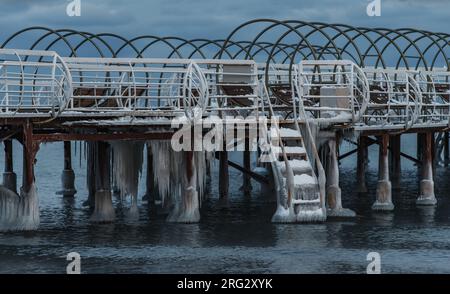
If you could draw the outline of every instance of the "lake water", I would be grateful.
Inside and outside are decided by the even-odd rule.
[[[103,225],[91,224],[89,220],[90,212],[82,204],[87,196],[84,158],[79,164],[79,156],[74,156],[73,163],[76,175],[76,187],[78,191],[74,199],[64,199],[55,193],[60,187],[60,178],[63,162],[63,143],[53,143],[41,146],[37,159],[36,174],[41,211],[41,224],[38,231],[0,234],[0,273],[65,273],[67,263],[66,255],[73,251],[80,253],[82,273],[365,273],[367,264],[366,257],[369,252],[375,251],[381,253],[381,272],[386,273],[450,273],[450,168],[437,167],[435,175],[435,192],[438,199],[438,206],[418,208],[415,204],[420,180],[416,166],[402,159],[402,175],[398,188],[393,190],[393,200],[396,207],[393,213],[373,213],[370,208],[374,200],[377,180],[377,146],[370,147],[370,162],[367,174],[369,194],[355,194],[356,170],[354,155],[341,162],[340,179],[344,206],[357,212],[358,218],[344,221],[331,221],[321,224],[272,224],[270,220],[275,208],[275,196],[267,197],[261,196],[258,183],[253,182],[253,194],[247,198],[239,191],[242,181],[242,175],[230,167],[230,206],[226,209],[219,209],[217,203],[217,164],[212,174],[210,198],[202,205],[200,224],[178,224],[166,223],[163,216],[151,214],[144,203],[139,203],[140,221],[135,223],[128,222],[121,212],[120,205],[116,200],[117,220],[114,224]],[[408,134],[402,142],[404,152],[414,155],[415,139]],[[21,182],[21,147],[15,142],[15,169]],[[341,152],[351,148],[345,142]],[[143,179],[140,187],[141,195],[145,188]],[[237,155],[232,155],[233,161],[241,161]],[[0,164],[3,168],[3,149]]]

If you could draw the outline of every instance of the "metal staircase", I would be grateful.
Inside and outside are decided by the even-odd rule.
[[[291,223],[294,222],[307,222],[324,221],[326,217],[318,178],[313,167],[315,166],[310,160],[301,130],[298,124],[297,108],[294,103],[293,107],[295,115],[293,122],[285,124],[281,127],[273,120],[275,115],[267,89],[264,85],[263,96],[266,101],[272,121],[268,135],[268,148],[266,147],[262,157],[270,166],[274,179],[275,186],[277,193],[277,209],[272,219],[273,222]],[[294,96],[295,91],[293,91],[292,101],[300,101]],[[310,126],[305,123],[306,129]],[[297,86],[293,85],[294,90]]]

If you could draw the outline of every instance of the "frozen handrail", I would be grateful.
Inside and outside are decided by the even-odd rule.
[[[344,60],[304,60],[300,62],[298,73],[299,86],[302,90],[301,98],[306,111],[311,112],[315,118],[323,118],[347,121],[354,123],[359,122],[361,117],[365,112],[367,108],[369,100],[369,87],[368,82],[363,72],[357,65],[350,61]]]
[[[419,72],[415,71],[387,69],[364,68],[364,72],[370,85],[370,102],[366,114],[364,115],[365,121],[368,125],[378,125],[382,126],[391,125],[401,125],[405,131],[412,127],[417,123],[421,113],[422,103],[422,95],[421,88],[416,78],[420,77]]]
[[[56,117],[65,109],[69,102],[72,94],[72,77],[67,65],[59,55],[52,51],[21,50],[9,49],[0,49],[0,111],[3,115],[12,116],[19,112],[42,113],[49,113],[52,117]]]

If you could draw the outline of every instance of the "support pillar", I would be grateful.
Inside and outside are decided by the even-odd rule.
[[[366,171],[368,156],[367,141],[367,137],[361,136],[359,139],[359,143],[357,148],[357,192],[361,193],[365,193],[369,190],[367,190],[366,179],[366,174],[365,176]]]
[[[12,140],[8,139],[4,140],[5,162],[5,167],[3,175],[3,186],[16,193],[17,193],[17,176],[13,169],[13,155]]]
[[[434,138],[433,133],[429,132],[424,134],[423,150],[422,163],[422,179],[420,183],[420,193],[419,197],[416,201],[416,205],[435,205],[437,202],[434,192],[433,169],[433,158],[432,154],[433,142]]]
[[[423,150],[424,146],[423,147],[424,138],[424,134],[422,133],[417,133],[417,154],[416,158],[420,161],[422,161]]]
[[[36,230],[40,224],[39,205],[37,190],[35,184],[34,169],[35,159],[39,146],[39,142],[36,142],[33,137],[33,126],[28,119],[23,125],[23,131],[21,140],[23,147],[23,157],[22,186],[19,195],[6,187],[0,185],[0,232],[13,231],[23,231]],[[11,165],[7,168],[11,169]]]
[[[62,184],[62,191],[58,192],[58,194],[62,194],[65,197],[73,197],[76,192],[75,186],[74,181],[75,183],[75,176],[74,172],[72,168],[71,155],[71,142],[69,141],[64,141],[64,168],[62,172],[61,178]]]
[[[229,182],[228,161],[228,154],[226,150],[224,151],[220,151],[219,154],[219,200],[220,204],[225,205],[229,204],[228,203]]]
[[[98,142],[95,152],[95,186],[96,190],[95,195],[95,206],[93,214],[90,221],[103,223],[108,222],[112,222],[115,218],[115,212],[112,204],[111,181],[111,150],[109,144],[106,142]]]
[[[86,170],[87,168],[86,175],[86,182],[88,193],[88,199],[82,204],[85,206],[89,206],[90,208],[94,208],[95,206],[95,194],[96,190],[95,183],[95,168],[96,158],[95,154],[97,149],[97,142],[87,142],[87,163]]]
[[[447,166],[448,166],[449,162],[449,154],[450,156],[449,149],[449,134],[450,133],[446,132],[444,134],[444,165]]]
[[[199,204],[199,200],[197,188],[197,173],[194,155],[194,151],[184,151],[185,160],[185,164],[186,168],[183,181],[184,189],[182,193],[180,213],[177,218],[177,222],[188,223],[197,223],[200,219]]]
[[[379,145],[379,177],[376,194],[376,202],[372,205],[372,209],[378,211],[390,211],[394,209],[394,206],[392,202],[392,195],[391,191],[392,186],[389,177],[389,163],[388,156],[389,134],[384,134],[379,137],[380,144]]]
[[[339,186],[339,172],[337,140],[335,138],[328,140],[329,151],[327,157],[327,197],[327,217],[354,217],[357,215],[352,210],[343,208],[342,206],[341,189]]]
[[[153,165],[153,156],[150,144],[147,144],[147,161],[146,182],[146,192],[144,196],[143,195],[143,200],[147,201],[151,209],[155,209],[156,207],[155,203],[156,199],[156,191],[154,182]]]
[[[250,146],[248,129],[246,129],[247,135],[246,133],[245,144],[245,149],[243,153],[243,164],[245,169],[247,170],[251,170],[251,159]],[[249,195],[252,190],[251,180],[251,176],[247,173],[243,173],[243,185],[241,188],[245,195]]]
[[[394,135],[390,137],[390,144],[389,142],[391,152],[390,153],[390,160],[392,175],[392,179],[394,182],[394,186],[398,188],[400,180],[401,172],[401,139],[400,135]]]

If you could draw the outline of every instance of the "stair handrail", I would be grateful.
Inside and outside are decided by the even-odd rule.
[[[326,175],[318,153],[315,141],[314,141],[309,121],[305,111],[302,96],[303,98],[303,88],[300,84],[300,70],[296,70],[296,72],[292,80],[292,84],[294,91],[292,91],[293,106],[294,120],[296,128],[300,133],[300,128],[298,122],[297,112],[295,100],[295,92],[299,93],[298,98],[298,103],[299,113],[302,119],[304,120],[306,129],[311,142],[312,152],[318,173],[317,177],[319,186],[320,200],[323,212],[326,213],[325,204],[325,193]]]
[[[283,143],[281,139],[281,132],[277,124],[274,125],[276,129],[278,137],[278,143],[280,147],[285,165],[287,178],[287,191],[288,195],[287,202],[287,207],[284,208],[288,209],[291,205],[292,201],[292,197],[295,192],[294,180],[294,176],[293,171],[289,163]],[[275,118],[275,113],[272,106],[269,95],[268,90],[265,83],[261,81],[261,85],[263,90],[263,99],[266,98],[269,108],[270,115]],[[277,164],[277,177],[282,175]],[[270,136],[268,131],[268,139],[271,140]],[[271,127],[272,130],[272,124]]]

